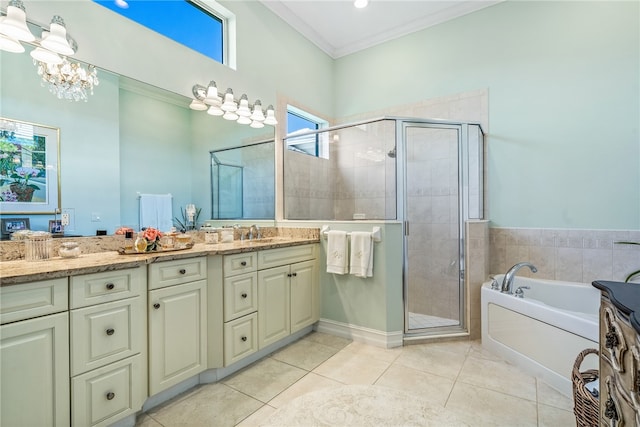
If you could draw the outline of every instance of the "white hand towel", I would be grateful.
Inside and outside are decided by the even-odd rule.
[[[373,237],[371,232],[351,232],[351,246],[350,269],[350,273],[358,277],[364,278],[373,276]]]
[[[172,198],[171,194],[140,194],[140,227],[153,227],[161,231],[167,231],[173,226],[172,203]]]
[[[345,231],[333,230],[328,231],[327,256],[327,272],[337,274],[346,274],[348,270],[347,258],[348,254],[348,247],[347,234]]]

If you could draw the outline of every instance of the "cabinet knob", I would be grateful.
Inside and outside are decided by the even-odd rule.
[[[111,400],[115,398],[115,393],[112,392],[108,392],[106,395],[107,400]]]
[[[242,293],[241,296],[243,298],[247,298],[248,294],[247,296],[247,293]]]
[[[297,273],[295,272],[291,274],[292,276],[296,277],[297,275]]]
[[[180,274],[184,274],[186,273],[186,269],[180,269],[179,272]]]
[[[292,275],[293,274],[289,273],[288,272],[287,277],[292,277]]]
[[[112,328],[110,328],[106,330],[106,334],[109,336],[113,335],[115,332],[116,331]]]
[[[246,261],[242,261],[240,264],[243,266],[246,266],[247,264],[247,262]]]
[[[113,290],[115,287],[116,286],[112,283],[107,283],[106,285],[106,289],[109,290]]]
[[[160,304],[158,303],[154,303],[153,305],[154,309],[158,309],[160,308]]]
[[[247,341],[247,337],[246,336],[242,336],[241,339],[244,343],[245,342]]]

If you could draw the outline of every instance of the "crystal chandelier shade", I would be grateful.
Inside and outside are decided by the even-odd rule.
[[[71,63],[64,57],[61,64],[48,64],[41,62],[37,62],[37,72],[42,78],[42,86],[48,86],[49,91],[60,99],[79,101],[88,101],[88,93],[93,94],[93,87],[99,85],[99,80],[97,76],[97,69],[93,66],[89,66],[87,70],[80,63]]]
[[[23,53],[25,49],[22,43],[30,44],[34,49],[30,53],[38,74],[42,79],[42,86],[47,86],[49,91],[61,99],[78,101],[82,100],[86,102],[89,94],[93,95],[93,87],[99,84],[96,67],[89,65],[87,69],[80,62],[70,62],[66,57],[73,55],[77,49],[75,41],[68,36],[64,20],[58,15],[53,16],[47,32],[44,26],[31,22],[32,24],[43,28],[40,40],[32,34],[27,23],[26,11],[22,0],[10,0],[5,16],[0,17],[0,50],[16,53]]]

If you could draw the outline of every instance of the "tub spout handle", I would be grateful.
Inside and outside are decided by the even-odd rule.
[[[515,292],[515,297],[520,298],[524,298],[524,289],[530,289],[530,286],[521,286],[517,288]]]
[[[501,290],[501,286],[493,275],[491,275],[488,277],[492,280],[491,285],[491,289],[494,290]]]

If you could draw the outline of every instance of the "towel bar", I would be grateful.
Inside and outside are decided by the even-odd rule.
[[[376,226],[374,226],[372,230],[372,235],[374,243],[375,242],[380,242],[382,241],[381,236],[381,228]],[[321,234],[323,238],[327,238],[327,233],[330,229],[331,228],[327,225],[323,225],[321,228]],[[347,236],[349,236],[352,234],[349,232],[347,232]]]

